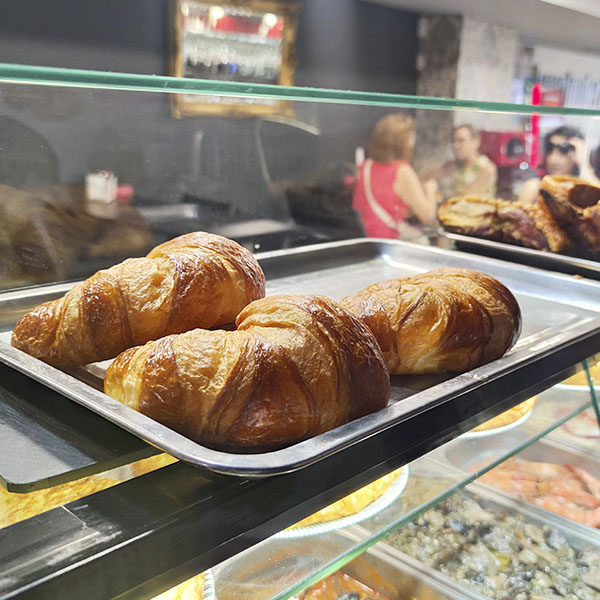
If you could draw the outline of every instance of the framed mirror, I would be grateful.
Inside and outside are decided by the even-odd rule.
[[[296,66],[295,41],[299,8],[299,4],[282,0],[226,0],[222,3],[207,2],[202,0],[174,0],[172,12],[172,49],[170,71],[171,76],[269,84],[292,85],[294,70]],[[214,115],[241,116],[272,114],[294,114],[289,102],[264,99],[244,99],[237,97],[216,96],[209,99],[190,94],[175,94],[172,101],[173,114],[177,117],[210,114]]]

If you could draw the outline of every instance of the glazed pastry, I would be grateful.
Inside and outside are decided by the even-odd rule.
[[[539,198],[544,201],[553,217],[567,234],[580,254],[590,255],[596,259],[600,249],[600,187],[593,185],[586,181],[575,177],[565,176],[545,176],[541,183]]]
[[[445,229],[451,232],[519,245],[539,250],[558,252],[567,252],[570,247],[570,241],[565,232],[560,229],[546,205],[543,198],[539,197],[535,203],[529,206],[521,205],[520,203],[474,195],[452,197],[441,205],[438,211],[438,218]]]
[[[129,259],[106,270],[100,271],[85,281],[74,286],[64,297],[40,305],[22,317],[13,330],[12,345],[54,366],[80,365],[111,358],[127,348],[174,333],[178,333],[199,327],[207,328],[232,322],[245,305],[265,294],[265,278],[260,266],[250,252],[235,242],[217,235],[198,232],[181,236],[157,246],[146,257]]]
[[[381,348],[390,373],[397,374],[439,373],[449,371],[466,371],[498,358],[514,345],[521,331],[521,315],[519,305],[510,291],[496,279],[482,272],[467,269],[443,268],[413,277],[401,278],[372,285],[354,295],[343,299],[342,304],[362,320],[371,329]]]
[[[319,434],[349,421],[386,407],[390,393],[390,380],[380,350],[372,334],[365,325],[337,303],[323,296],[280,295],[262,299],[249,304],[237,318],[237,331],[195,329],[186,333],[166,337],[138,348],[132,348],[119,355],[107,371],[104,386],[105,393],[198,442],[217,447],[266,448],[280,447]]]

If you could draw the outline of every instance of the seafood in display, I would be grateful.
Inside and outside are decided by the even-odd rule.
[[[600,598],[600,550],[592,546],[579,550],[572,546],[561,533],[549,526],[533,524],[521,515],[486,506],[484,500],[476,500],[463,494],[456,494],[425,513],[399,531],[391,534],[385,541],[408,555],[495,600],[588,600]]]
[[[522,499],[555,513],[591,527],[600,527],[600,480],[582,468],[568,464],[560,465],[551,463],[528,461],[517,457],[513,457],[480,477],[479,481],[516,495]]]

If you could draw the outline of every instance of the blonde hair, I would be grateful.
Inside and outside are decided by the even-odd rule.
[[[369,147],[369,157],[378,162],[391,162],[395,160],[411,160],[414,142],[413,136],[415,129],[415,124],[413,118],[401,113],[393,113],[385,116],[377,122],[371,136]]]

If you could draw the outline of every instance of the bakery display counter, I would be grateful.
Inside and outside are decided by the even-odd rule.
[[[479,597],[480,592],[391,544],[403,530],[462,488],[494,504],[493,510],[520,510],[595,544],[595,528],[548,509],[558,493],[555,479],[531,482],[545,491],[542,507],[507,484],[533,463],[566,461],[575,504],[583,511],[593,511],[596,498],[589,487],[598,473],[596,389],[588,387],[600,345],[600,283],[421,243],[361,237],[364,223],[352,203],[359,165],[352,164],[374,127],[388,112],[407,111],[418,125],[416,135],[422,157],[443,145],[437,130],[450,132],[455,121],[493,112],[523,120],[538,112],[577,122],[589,134],[598,112],[563,108],[533,107],[326,90],[0,65],[0,124],[17,121],[44,141],[55,167],[51,180],[33,178],[26,140],[6,138],[14,177],[0,191],[0,598],[156,598],[234,598],[313,599],[331,596],[430,599]],[[211,412],[200,434],[185,418],[173,423],[103,389],[109,362],[143,344],[195,332],[231,340],[245,330],[234,322],[253,303],[266,307],[276,294],[294,294],[291,323],[308,331],[303,339],[319,339],[331,323],[311,312],[315,304],[342,315],[338,345],[322,342],[329,350],[323,385],[310,394],[278,392],[297,386],[297,372],[312,373],[316,352],[296,352],[285,310],[277,325],[285,333],[260,347],[276,348],[278,361],[240,359],[262,406],[319,396],[326,387],[330,404],[341,404],[340,381],[359,404],[371,393],[378,403],[359,414],[337,414],[321,427],[279,438],[280,423],[315,422],[329,411],[308,409],[269,422],[273,436],[263,448],[252,436],[264,421],[243,410],[237,415],[253,425],[236,437],[201,438],[217,420]],[[180,309],[191,279],[222,282],[234,276],[212,277],[193,262],[183,265],[163,255],[166,277],[151,281],[148,249],[182,233],[216,231],[241,240],[246,249],[221,240],[248,267],[257,290],[222,321],[181,323],[208,305],[222,309],[246,283],[205,292],[200,301]],[[446,290],[427,306],[444,314],[395,346],[411,355],[410,373],[369,327],[370,312],[352,302],[370,286],[407,277],[415,289]],[[63,337],[60,352],[44,344],[51,329],[34,315],[13,338],[24,315],[69,293],[75,283],[125,257],[132,257],[112,288],[114,270],[98,276],[112,291],[104,296],[93,285],[67,319],[80,324]],[[155,386],[147,398],[165,400],[167,388],[176,402],[201,379],[212,384],[218,377],[196,377],[196,345],[185,368],[167,359],[142,361],[148,380],[120,379],[125,395]],[[174,315],[149,333],[142,317],[139,336],[106,351],[109,334],[126,331],[132,322],[114,307],[127,295],[132,315],[163,314],[162,293]],[[219,115],[174,118],[168,107],[179,94],[220,107]],[[260,114],[230,114],[227,107],[234,96],[261,107]],[[463,329],[470,335],[458,367],[445,363]],[[282,100],[293,119],[261,119]],[[438,348],[433,341],[441,321],[456,328]],[[360,347],[376,358],[362,370],[344,367],[361,358]],[[480,290],[470,295],[448,281],[462,277]],[[227,387],[232,405],[239,401],[237,379]],[[87,180],[108,184],[102,193],[81,184]],[[256,241],[275,250],[254,255]],[[70,364],[50,360],[81,352]],[[126,195],[112,195],[116,177]],[[495,470],[510,458],[511,474]],[[56,106],[75,107],[57,119]],[[300,130],[312,131],[310,142],[297,136]],[[308,241],[333,239],[339,241],[303,246]],[[174,376],[159,375],[168,363]],[[420,298],[406,313],[423,308]]]
[[[597,284],[409,243],[362,240],[333,243],[257,256],[267,276],[267,293],[317,291],[338,297],[372,282],[446,265],[482,268],[506,282],[515,293],[522,308],[524,326],[519,343],[500,359],[457,376],[392,376],[392,401],[386,409],[306,441],[269,453],[239,454],[200,448],[190,453],[171,443],[180,439],[162,431],[158,423],[140,433],[119,419],[126,414],[123,407],[110,419],[110,399],[98,391],[98,368],[86,369],[87,376],[79,378],[22,354],[4,342],[2,356],[7,374],[16,368],[6,385],[16,400],[5,404],[19,410],[6,429],[14,438],[43,448],[63,470],[39,475],[50,461],[31,461],[37,471],[28,481],[22,477],[20,490],[48,487],[51,496],[56,482],[76,481],[85,472],[113,481],[115,474],[102,475],[106,465],[123,467],[115,485],[96,487],[48,505],[51,509],[1,529],[0,536],[18,543],[1,545],[8,577],[3,582],[5,595],[47,596],[91,580],[98,595],[150,596],[181,580],[212,567],[218,596],[220,581],[218,562],[233,555],[231,570],[244,551],[266,553],[263,544],[289,545],[307,543],[284,533],[289,526],[356,489],[408,464],[402,485],[395,482],[371,504],[381,510],[353,522],[368,530],[370,522],[376,529],[359,541],[349,539],[345,548],[321,545],[323,555],[313,552],[309,570],[294,569],[294,581],[281,589],[267,585],[268,597],[287,599],[338,565],[359,554],[383,537],[541,436],[591,408],[593,387],[543,391],[574,371],[576,362],[597,350],[599,331]],[[127,451],[95,463],[85,451],[64,451],[70,439],[82,441],[81,428],[95,411],[184,460],[141,476],[127,466],[144,451],[134,445]],[[490,461],[472,472],[431,452],[455,438],[485,459],[480,440],[508,433],[515,438]],[[50,419],[51,430],[62,430],[62,445],[54,444],[55,436],[32,438],[25,435],[27,419],[43,431],[48,421],[48,405],[32,409],[19,386],[46,399],[49,387],[76,402],[65,404],[59,420]],[[55,293],[52,286],[5,294],[6,313],[15,315]],[[425,497],[414,494],[411,482],[422,471],[434,474],[437,487],[430,483]],[[495,420],[482,431],[470,431],[510,407],[525,400],[509,423]],[[22,472],[27,460],[12,460],[7,452],[3,463]],[[587,361],[581,368],[586,381],[590,366]],[[89,401],[99,399],[101,410],[95,410]],[[223,477],[220,472],[233,473],[238,477]],[[258,475],[253,482],[242,475]],[[229,584],[237,580],[227,571]],[[76,393],[85,388],[83,400]],[[50,567],[46,557],[55,556]]]

